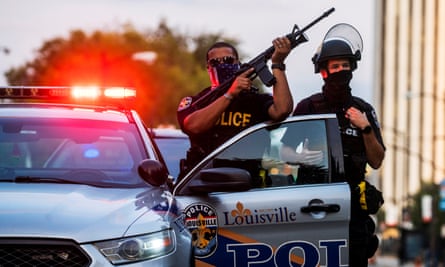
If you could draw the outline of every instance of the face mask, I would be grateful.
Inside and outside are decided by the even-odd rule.
[[[351,88],[348,86],[352,78],[352,70],[343,70],[336,73],[328,74],[328,77],[324,79],[325,83],[323,88],[323,92],[325,96],[330,103],[338,105],[340,104],[344,104],[350,100],[351,96]]]
[[[219,64],[215,66],[208,68],[208,71],[212,85],[212,87],[215,87],[219,85],[229,79],[233,77],[234,77],[235,73],[239,70],[240,66],[239,64]]]

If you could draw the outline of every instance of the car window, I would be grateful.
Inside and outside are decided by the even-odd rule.
[[[151,129],[152,134],[157,146],[158,147],[167,166],[169,173],[175,180],[178,176],[180,171],[180,163],[181,159],[185,159],[187,151],[190,147],[190,142],[188,136],[184,134],[181,130],[176,129],[162,128],[158,128],[154,129]]]
[[[0,120],[0,168],[9,169],[9,178],[20,176],[33,176],[67,178],[73,179],[71,172],[81,170],[101,171],[106,178],[117,183],[140,183],[136,169],[139,162],[147,156],[139,137],[135,125],[126,123],[99,121],[76,119],[13,119],[5,118]]]
[[[326,127],[324,120],[311,120],[294,123],[285,123],[273,128],[262,128],[239,140],[214,158],[211,163],[211,167],[233,167],[245,169],[249,172],[252,178],[252,185],[255,187],[272,187],[305,184],[327,183],[329,180],[329,171]],[[290,141],[295,149],[295,153],[302,153],[304,149],[314,151],[320,151],[322,156],[321,160],[315,164],[310,164],[288,161],[282,158],[281,151],[284,145],[284,140]],[[302,148],[306,143],[306,147]]]
[[[156,144],[157,144],[165,161],[170,174],[175,178],[177,178],[180,171],[180,160],[185,158],[186,152],[190,146],[189,139],[187,138],[167,138],[155,137]]]

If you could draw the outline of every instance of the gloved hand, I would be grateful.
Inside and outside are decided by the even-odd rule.
[[[315,165],[319,164],[322,162],[323,158],[323,152],[320,150],[309,150],[308,148],[309,140],[306,138],[303,144],[302,150],[298,148],[300,147],[297,147],[296,152],[296,156],[295,161],[296,164]],[[293,165],[294,162],[289,162]]]

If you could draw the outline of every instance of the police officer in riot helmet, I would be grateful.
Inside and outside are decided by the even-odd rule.
[[[255,69],[251,68],[236,77],[225,94],[221,96],[203,108],[196,108],[193,104],[199,99],[229,79],[234,77],[240,66],[240,62],[237,50],[231,44],[224,42],[217,42],[210,47],[207,52],[207,69],[212,85],[196,95],[183,98],[178,107],[177,116],[179,124],[183,132],[189,136],[191,144],[186,160],[181,163],[182,174],[195,165],[218,146],[244,129],[255,124],[269,120],[279,121],[284,119],[292,112],[293,102],[285,72],[285,66],[284,62],[291,50],[291,43],[287,37],[278,37],[272,42],[275,49],[271,57],[272,65],[272,72],[277,81],[273,86],[273,94],[259,93],[257,88],[252,87],[251,77]]]
[[[352,73],[357,67],[357,61],[361,59],[361,53],[358,49],[354,54],[347,42],[343,40],[330,40],[323,43],[320,52],[315,54],[312,60],[314,64],[315,73],[320,73],[325,82],[323,89],[323,94],[328,102],[335,107],[339,106],[342,107],[351,100],[351,89],[348,85],[352,78]]]
[[[368,258],[373,256],[378,246],[378,240],[374,233],[375,225],[368,211],[363,209],[360,204],[360,194],[358,184],[365,182],[366,164],[375,169],[380,167],[384,158],[385,150],[378,121],[374,108],[368,103],[359,97],[353,96],[350,84],[353,71],[357,69],[357,63],[361,58],[362,43],[359,33],[350,24],[337,24],[329,30],[321,45],[311,60],[314,65],[315,73],[319,73],[324,81],[321,93],[314,94],[300,101],[294,110],[293,115],[335,113],[338,119],[340,128],[344,155],[345,176],[351,188],[351,214],[349,240],[349,266],[359,267],[368,265]],[[288,161],[298,161],[316,164],[315,159],[319,159],[315,152],[310,150],[310,137],[306,142],[308,147],[301,153],[296,153],[295,146],[307,137],[297,135],[300,133],[287,131],[282,140],[284,145],[281,152],[282,158]]]

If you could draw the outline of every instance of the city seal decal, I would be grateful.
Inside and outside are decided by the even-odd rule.
[[[217,220],[217,215],[215,209],[206,204],[202,203],[195,203],[188,206],[184,211],[184,223],[185,225],[192,235],[192,243],[194,247],[194,251],[195,257],[200,258],[204,258],[209,256],[216,250],[217,244],[217,229],[218,225]]]

